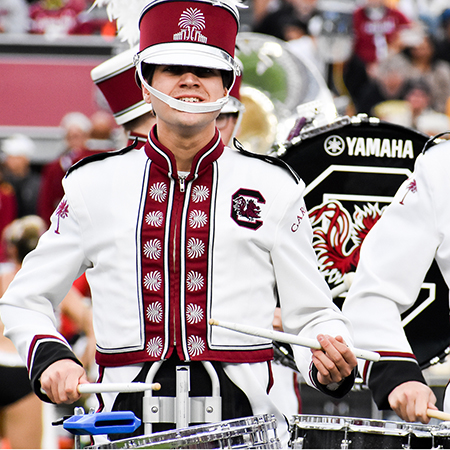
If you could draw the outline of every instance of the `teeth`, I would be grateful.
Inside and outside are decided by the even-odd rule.
[[[190,98],[184,97],[186,98],[179,98],[180,101],[187,102],[197,102],[201,101],[197,98]]]

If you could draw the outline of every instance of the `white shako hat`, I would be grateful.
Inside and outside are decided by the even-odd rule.
[[[139,22],[140,36],[140,50],[135,57],[135,63],[141,83],[154,95],[169,104],[172,108],[188,112],[199,113],[220,110],[227,101],[228,97],[209,103],[185,103],[165,95],[149,86],[142,73],[142,63],[158,65],[173,65],[192,66],[231,71],[233,75],[233,82],[240,73],[240,68],[234,58],[236,39],[239,28],[239,14],[236,1],[227,0],[153,0],[142,11]]]
[[[132,60],[138,49],[138,45],[107,60],[91,70],[91,77],[94,82],[101,91],[110,107],[117,124],[121,125],[130,121],[152,110],[152,106],[144,101],[140,87],[137,85],[135,75],[136,70]]]

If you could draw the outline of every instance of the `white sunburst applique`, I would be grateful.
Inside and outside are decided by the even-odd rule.
[[[153,357],[157,357],[160,356],[162,350],[163,344],[162,338],[158,336],[153,338],[147,342],[146,350],[149,355]]]
[[[186,312],[187,320],[189,324],[195,324],[201,321],[204,317],[203,310],[199,305],[193,303],[189,303],[186,309]]]
[[[189,224],[193,229],[202,227],[206,225],[208,221],[207,215],[203,211],[197,210],[192,210],[189,216]]]
[[[203,185],[198,185],[200,186],[195,186],[192,191],[192,199],[194,203],[198,203],[206,200],[209,196],[209,191],[208,187]]]
[[[188,290],[192,292],[197,291],[203,287],[204,285],[204,280],[203,276],[199,273],[194,271],[189,271],[187,275],[187,286]]]
[[[159,227],[162,225],[164,216],[162,211],[153,211],[146,214],[145,221],[147,225],[155,227]]]
[[[149,190],[149,194],[152,199],[160,203],[164,202],[167,197],[167,187],[165,183],[161,182],[157,182],[152,185]]]
[[[146,274],[144,278],[144,284],[145,288],[151,291],[157,291],[160,289],[162,281],[162,277],[160,272],[158,271],[153,271],[151,272]]]
[[[181,14],[178,25],[182,28],[192,27],[196,29],[203,30],[205,27],[205,19],[203,13],[199,9],[195,8],[188,8]]]
[[[191,238],[188,240],[187,247],[187,252],[188,258],[193,259],[201,257],[204,254],[205,250],[205,246],[204,242],[197,238]]]
[[[163,317],[163,311],[162,306],[160,302],[154,302],[147,306],[146,313],[146,315],[149,321],[152,322],[156,323],[160,323]]]
[[[200,337],[191,335],[188,339],[188,351],[190,356],[193,357],[197,356],[201,354],[205,351],[205,344],[203,340]]]
[[[160,258],[161,254],[161,241],[158,239],[154,239],[147,241],[144,245],[143,250],[144,254],[147,258],[155,260]]]

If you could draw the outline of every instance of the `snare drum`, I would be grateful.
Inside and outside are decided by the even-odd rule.
[[[433,448],[432,426],[390,421],[376,420],[364,418],[357,418],[333,416],[322,416],[296,415],[291,422],[291,446],[295,449],[364,449],[418,449]]]
[[[116,441],[86,448],[109,449],[134,448],[168,448],[175,449],[184,448],[201,449],[205,448],[212,449],[220,449],[225,448],[238,449],[281,449],[281,444],[277,434],[277,421],[273,415],[261,415],[219,422],[160,432],[149,435]]]

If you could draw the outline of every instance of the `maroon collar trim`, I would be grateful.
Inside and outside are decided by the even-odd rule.
[[[172,152],[158,141],[156,134],[156,126],[154,126],[149,134],[149,138],[144,147],[147,156],[156,164],[168,172],[170,175],[177,172],[177,168],[175,158]],[[188,178],[191,178],[195,176],[202,170],[220,157],[224,149],[224,145],[220,137],[219,131],[216,129],[215,135],[209,143],[195,155],[192,165],[190,174]]]

